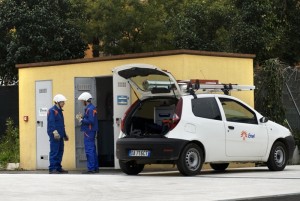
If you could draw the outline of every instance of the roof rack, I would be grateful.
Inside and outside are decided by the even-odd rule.
[[[183,93],[188,93],[192,95],[194,95],[197,91],[197,93],[214,92],[222,92],[227,95],[229,95],[229,92],[233,90],[238,91],[250,91],[255,89],[255,86],[248,85],[244,85],[232,84],[231,83],[227,84],[219,83],[218,80],[203,80],[194,79],[190,80],[179,80],[177,81],[180,88]]]

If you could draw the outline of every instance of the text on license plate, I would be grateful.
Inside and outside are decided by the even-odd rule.
[[[150,152],[151,154],[150,150],[129,150],[129,156],[145,157],[150,157]]]

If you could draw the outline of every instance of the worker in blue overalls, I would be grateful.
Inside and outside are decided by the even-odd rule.
[[[66,99],[62,94],[58,94],[54,96],[53,100],[55,104],[55,105],[48,110],[47,117],[47,132],[50,140],[50,150],[49,163],[50,161],[49,169],[49,173],[52,174],[60,174],[67,173],[69,172],[63,169],[61,164],[63,156],[64,150],[64,141],[68,141],[68,137],[65,131],[64,118],[63,114],[62,109],[64,107]]]
[[[97,134],[98,128],[98,123],[97,112],[96,108],[91,102],[92,98],[91,94],[87,92],[83,92],[78,98],[78,100],[82,101],[83,105],[85,106],[84,113],[85,114],[80,113],[76,115],[76,117],[81,125],[81,131],[83,132],[84,136],[84,142],[85,150],[87,161],[87,171],[81,172],[85,174],[89,174],[98,173],[99,171],[98,158],[96,149],[95,140]]]

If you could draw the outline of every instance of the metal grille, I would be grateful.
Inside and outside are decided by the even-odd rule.
[[[90,84],[78,84],[77,87],[79,91],[90,91],[92,87]]]
[[[118,87],[126,87],[126,82],[118,82]]]
[[[47,93],[47,89],[39,89],[39,93]]]

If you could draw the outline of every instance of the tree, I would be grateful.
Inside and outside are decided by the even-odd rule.
[[[78,27],[75,26],[70,17],[74,16],[70,2],[67,0],[56,0],[52,1],[42,0],[38,1],[28,0],[20,0],[16,1],[10,0],[3,0],[0,4],[0,30],[4,37],[1,42],[0,46],[5,47],[1,55],[1,73],[0,77],[3,86],[17,80],[17,72],[15,68],[15,64],[20,63],[26,63],[63,60],[80,58],[84,58],[84,52],[87,47],[80,34],[81,32]]]
[[[82,17],[76,24],[80,24],[85,30],[83,34],[86,40],[93,45],[94,56],[99,56],[99,51],[107,55],[174,49],[182,48],[188,49],[244,53],[256,54],[256,58],[257,64],[271,58],[278,58],[290,64],[297,63],[300,59],[300,29],[299,16],[300,6],[298,0],[267,0],[263,1],[259,0],[248,1],[240,0],[208,0],[204,1],[196,0],[139,0],[101,0],[97,1],[91,0],[71,0],[74,8],[76,7],[78,15]]]
[[[281,43],[282,48],[283,46],[282,53],[282,57],[281,55],[282,60],[290,64],[291,65],[295,65],[299,64],[300,60],[300,15],[299,17],[300,9],[300,4],[299,0],[286,0],[281,3],[284,5],[282,10],[281,12],[283,17],[286,22],[287,25],[285,29],[284,37]]]
[[[262,63],[261,67],[255,70],[260,72],[257,73],[256,81],[258,88],[255,95],[256,99],[255,101],[257,110],[274,121],[283,125],[285,120],[285,113],[282,101],[282,92],[284,84],[283,72],[282,72],[285,65],[277,59],[269,59]]]
[[[88,9],[88,27],[87,29],[89,34],[88,37],[89,41],[95,45],[99,45],[102,52],[107,55],[143,52],[162,50],[173,48],[171,42],[172,37],[169,33],[168,29],[165,25],[167,15],[163,1],[154,1],[118,0],[100,0],[96,2],[92,0],[91,5],[91,9]]]
[[[272,58],[277,58],[291,65],[297,64],[300,60],[300,24],[299,22],[300,18],[298,14],[300,11],[300,5],[299,0],[267,0],[263,1],[257,0],[250,1],[236,0],[232,0],[232,3],[238,12],[233,19],[232,28],[230,32],[232,46],[234,52],[249,53],[256,54],[257,56],[256,60],[259,62]]]
[[[236,12],[232,20],[232,27],[230,31],[230,40],[233,53],[234,52],[247,53],[256,54],[256,60],[259,62],[272,58],[282,58],[282,54],[284,47],[282,43],[283,39],[286,37],[285,32],[287,24],[284,15],[285,6],[285,2],[281,0],[267,0],[263,1],[259,0],[246,1],[240,0],[232,0],[232,3],[235,8]]]
[[[18,71],[14,68],[14,64],[7,60],[8,51],[7,47],[11,41],[15,38],[15,35],[14,22],[8,19],[8,16],[11,15],[11,16],[15,13],[17,13],[17,9],[15,6],[15,2],[13,1],[1,1],[0,4],[0,36],[1,34],[0,41],[0,85],[6,85],[15,83],[17,79],[16,75]],[[5,12],[9,7],[10,9]]]
[[[229,11],[230,5],[227,4],[226,1],[221,0],[217,0],[199,1],[195,0],[193,1],[187,1],[184,6],[181,13],[180,11],[174,18],[172,24],[172,31],[175,37],[174,41],[174,45],[178,48],[191,49],[197,50],[218,51],[229,51],[228,35],[228,31],[230,23],[231,15]]]
[[[300,61],[300,18],[298,14],[300,10],[299,0],[267,0],[263,1],[259,0],[246,1],[242,0],[208,0],[204,1],[195,0],[185,1],[184,5],[172,19],[169,27],[174,37],[173,45],[178,48],[213,51],[219,51],[255,54],[257,64],[271,58],[277,58],[290,64],[294,64]]]

